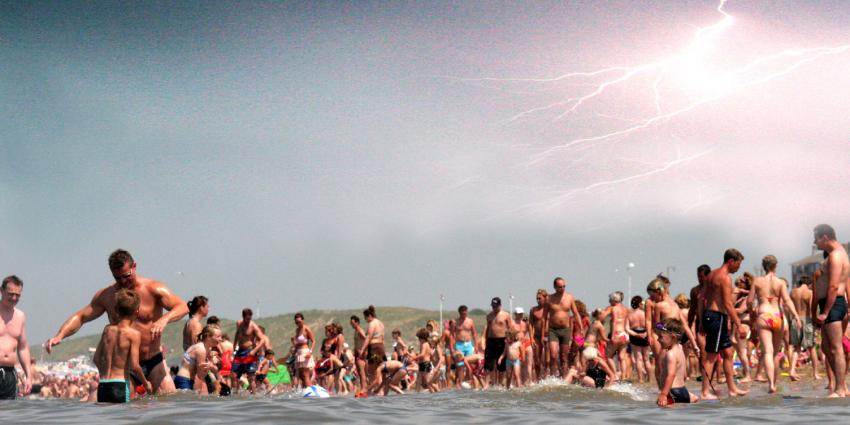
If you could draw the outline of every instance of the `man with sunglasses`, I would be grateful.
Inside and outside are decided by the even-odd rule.
[[[188,306],[182,299],[171,291],[164,283],[136,275],[137,265],[130,253],[125,250],[120,249],[115,251],[109,256],[108,263],[115,282],[97,292],[91,302],[75,313],[64,322],[55,336],[47,341],[45,346],[48,353],[65,338],[75,334],[84,323],[97,319],[106,312],[110,322],[114,324],[118,321],[116,294],[120,289],[130,289],[140,294],[141,302],[133,327],[141,332],[141,343],[139,351],[140,364],[147,378],[151,383],[155,392],[167,394],[176,391],[160,348],[162,333],[168,323],[178,321],[188,314]]]

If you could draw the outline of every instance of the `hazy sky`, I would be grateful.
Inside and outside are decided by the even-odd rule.
[[[515,294],[517,304],[530,308],[536,288],[550,288],[553,276],[566,276],[569,290],[597,307],[612,290],[625,289],[627,262],[634,262],[635,293],[641,293],[652,276],[673,265],[674,294],[691,286],[699,263],[719,265],[724,249],[737,246],[748,257],[743,267],[750,271],[766,253],[778,255],[785,276],[790,262],[810,253],[812,226],[832,222],[842,240],[850,240],[850,119],[850,7],[844,2],[729,1],[727,22],[712,1],[630,2],[331,2],[298,3],[2,2],[0,14],[0,273],[21,275],[26,285],[21,307],[29,314],[30,340],[42,341],[111,278],[105,259],[114,248],[128,248],[137,259],[140,274],[165,281],[184,298],[203,293],[211,299],[212,313],[235,318],[243,306],[259,306],[261,316],[304,309],[402,305],[436,308],[442,292],[451,311],[460,303],[484,307],[492,296]],[[595,74],[556,78],[572,72],[592,73],[608,67],[628,67]],[[83,333],[99,332],[101,325],[89,325]]]

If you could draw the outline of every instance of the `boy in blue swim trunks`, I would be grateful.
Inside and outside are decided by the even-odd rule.
[[[512,382],[518,387],[522,387],[521,374],[521,361],[523,348],[521,343],[517,337],[517,332],[513,329],[506,330],[506,339],[505,348],[503,353],[498,360],[498,364],[505,362],[507,375],[506,380],[506,388],[510,390]]]
[[[139,362],[139,348],[141,341],[141,333],[132,327],[133,322],[140,305],[140,296],[135,292],[128,289],[121,289],[116,294],[116,311],[118,315],[118,321],[105,327],[98,346],[94,355],[94,363],[99,368],[100,379],[97,391],[97,401],[107,403],[124,403],[130,401],[130,393],[128,376],[131,371],[141,380],[147,392],[152,392],[151,383],[146,379]]]

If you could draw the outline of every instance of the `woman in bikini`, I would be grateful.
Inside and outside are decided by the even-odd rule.
[[[786,284],[774,274],[778,263],[776,257],[769,255],[763,258],[762,263],[766,275],[755,278],[747,302],[752,315],[756,317],[755,324],[761,343],[761,356],[760,363],[764,365],[769,385],[768,393],[775,393],[779,368],[776,367],[776,360],[775,349],[781,345],[783,334],[783,307],[793,315],[795,325],[798,329],[802,326],[799,316],[787,290]],[[758,301],[758,308],[754,306]]]
[[[386,356],[384,342],[384,324],[377,318],[376,314],[375,307],[370,305],[363,313],[368,325],[364,345],[360,351],[360,357],[365,358],[368,364],[367,374],[373,378],[378,366],[384,363]]]

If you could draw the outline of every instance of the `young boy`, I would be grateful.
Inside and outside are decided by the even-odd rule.
[[[139,364],[139,348],[142,334],[131,326],[134,320],[140,304],[140,296],[130,289],[121,289],[116,294],[116,309],[118,317],[117,323],[108,325],[104,328],[99,344],[94,355],[94,363],[99,368],[100,379],[97,391],[97,402],[120,403],[129,402],[130,395],[128,375],[131,371],[142,383],[149,394],[152,390],[150,382],[146,379],[142,369]]]
[[[439,389],[436,383],[431,383],[431,378],[433,367],[432,359],[431,359],[433,350],[429,341],[430,333],[426,328],[421,328],[416,334],[420,344],[419,353],[414,360],[418,362],[418,369],[421,389],[426,389],[432,393],[436,393]]]
[[[520,341],[517,338],[517,332],[513,329],[506,330],[506,340],[505,349],[498,361],[498,364],[505,360],[507,376],[506,381],[506,388],[509,390],[513,381],[517,387],[522,387],[520,372],[521,372],[521,360],[523,348]]]
[[[657,400],[657,405],[662,407],[675,403],[695,403],[700,399],[685,387],[685,378],[687,365],[685,356],[680,341],[684,329],[681,320],[668,318],[656,325],[656,331],[659,335],[658,340],[663,352],[658,361],[659,375],[661,388]]]

